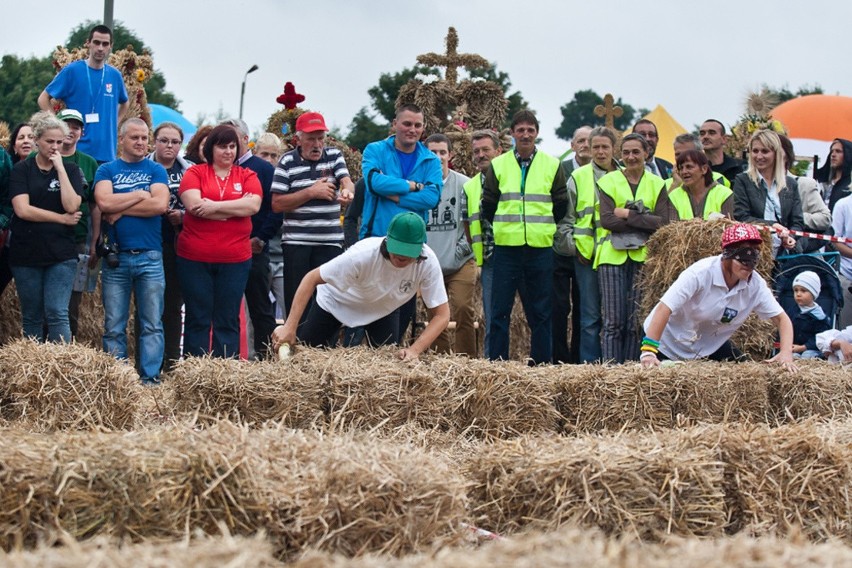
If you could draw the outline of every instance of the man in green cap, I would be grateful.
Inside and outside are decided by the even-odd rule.
[[[390,221],[386,237],[372,237],[361,240],[339,256],[308,273],[299,285],[285,324],[276,328],[272,336],[274,349],[284,344],[293,345],[297,338],[311,346],[335,346],[341,326],[353,327],[364,326],[369,344],[374,346],[393,344],[398,334],[399,321],[397,311],[419,291],[432,316],[428,324],[413,345],[399,350],[398,357],[404,360],[415,359],[430,346],[449,322],[449,306],[440,265],[434,253],[426,244],[426,226],[421,216],[413,212],[399,213]],[[300,318],[314,295],[316,291],[316,295],[310,307],[306,321],[299,327]]]

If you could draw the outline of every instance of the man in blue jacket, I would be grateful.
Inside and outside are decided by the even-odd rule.
[[[438,205],[443,185],[443,175],[440,160],[420,140],[424,132],[425,124],[423,111],[415,104],[405,104],[398,108],[392,124],[393,135],[384,140],[371,143],[363,151],[362,170],[366,186],[360,235],[360,239],[377,236],[386,236],[389,223],[397,214],[410,211],[419,214],[426,222],[428,213]],[[414,315],[415,303],[414,299],[400,308],[399,343]]]

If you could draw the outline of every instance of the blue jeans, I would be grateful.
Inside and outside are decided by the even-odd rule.
[[[509,359],[509,331],[512,309],[514,304],[516,291],[519,292],[524,310],[531,332],[530,360],[532,364],[550,363],[552,359],[552,329],[551,325],[553,270],[553,253],[551,248],[538,248],[526,246],[501,246],[497,245],[491,260],[494,268],[491,309],[492,313],[489,343],[489,356],[490,360]]]
[[[70,342],[72,338],[69,322],[68,311],[77,264],[77,259],[71,259],[48,266],[38,267],[12,266],[11,270],[15,280],[17,292],[20,300],[24,336],[40,340],[44,337],[44,324],[46,319],[48,331],[47,340],[53,342]]]
[[[205,263],[178,257],[177,262],[179,279],[185,303],[184,346],[184,354],[188,356],[201,356],[209,353],[216,357],[238,358],[239,354],[240,335],[239,314],[242,300],[252,263],[251,259],[237,263]],[[212,348],[211,345],[211,326],[212,328]]]
[[[155,379],[159,377],[164,355],[164,334],[162,321],[164,306],[165,279],[161,251],[148,250],[137,254],[126,252],[119,253],[120,264],[117,268],[102,267],[102,281],[105,318],[103,342],[103,349],[120,359],[127,359],[127,338],[126,334],[131,292],[135,298],[139,332],[137,361],[141,379]]]
[[[579,314],[580,318],[579,341],[579,363],[593,363],[601,360],[601,317],[600,296],[597,273],[593,268],[591,262],[584,264],[574,257],[575,283],[579,291]]]

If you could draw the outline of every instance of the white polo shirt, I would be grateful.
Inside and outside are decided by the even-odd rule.
[[[344,325],[350,327],[364,326],[386,316],[407,302],[420,290],[425,305],[431,309],[448,302],[442,272],[437,257],[429,247],[424,244],[422,255],[426,259],[399,269],[382,256],[379,250],[384,237],[373,237],[359,241],[339,256],[320,266],[320,275],[326,283],[317,287],[317,301],[320,307],[331,314]]]
[[[722,272],[721,255],[702,259],[685,269],[659,301],[671,309],[672,314],[660,338],[660,352],[675,360],[688,360],[707,357],[718,350],[744,322],[750,313],[754,312],[762,319],[768,319],[783,313],[783,309],[774,297],[766,282],[757,272],[753,272],[748,281],[740,281],[729,291]],[[643,325],[646,332],[659,303],[647,317]]]

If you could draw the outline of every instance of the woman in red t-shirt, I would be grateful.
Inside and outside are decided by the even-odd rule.
[[[219,357],[236,357],[239,353],[239,311],[251,264],[252,253],[250,244],[251,218],[260,208],[262,193],[261,185],[255,173],[234,164],[239,146],[237,133],[232,126],[222,125],[214,128],[207,137],[203,150],[206,162],[191,167],[181,180],[179,195],[186,209],[183,227],[177,242],[177,258],[178,275],[185,305],[184,355],[199,356],[209,353]]]

